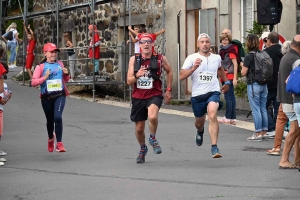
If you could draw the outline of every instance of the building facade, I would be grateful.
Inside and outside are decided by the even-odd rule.
[[[34,28],[37,39],[37,49],[36,47],[37,60],[43,57],[42,50],[42,46],[47,42],[55,42],[62,48],[65,42],[63,37],[63,32],[67,31],[71,33],[74,44],[79,48],[75,50],[79,59],[83,59],[87,57],[87,51],[86,47],[90,39],[87,30],[88,25],[92,23],[96,25],[101,37],[101,49],[100,68],[101,72],[108,74],[114,80],[121,80],[125,81],[129,57],[133,55],[133,46],[125,42],[128,40],[128,26],[144,24],[148,32],[156,32],[164,28],[166,31],[164,35],[158,36],[155,45],[155,50],[160,53],[164,53],[168,59],[174,72],[173,87],[173,99],[188,99],[191,92],[191,85],[190,80],[180,82],[178,78],[180,69],[186,56],[197,51],[196,42],[197,36],[202,32],[208,33],[212,39],[212,44],[215,51],[218,52],[220,32],[225,28],[231,29],[233,38],[238,39],[243,42],[248,30],[252,28],[253,21],[257,19],[256,14],[257,10],[256,5],[258,0],[146,0],[114,0],[109,3],[95,5],[93,13],[91,7],[87,7],[60,12],[56,18],[54,0],[36,0],[34,7],[34,12],[38,12],[53,9],[52,14],[39,16],[34,18]],[[299,1],[282,1],[283,5],[283,10],[280,24],[274,26],[274,31],[278,32],[288,40],[291,40],[295,34],[300,33],[300,6],[296,3]],[[60,7],[73,5],[86,2],[91,2],[88,0],[60,0],[58,6]],[[87,71],[91,70],[92,65],[84,59],[76,63]],[[70,31],[70,27],[66,22],[71,20],[73,24]],[[66,58],[66,53],[61,57]]]

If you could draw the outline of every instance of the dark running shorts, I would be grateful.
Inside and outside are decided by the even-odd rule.
[[[142,121],[146,121],[148,117],[148,108],[151,104],[155,104],[159,109],[161,107],[163,100],[163,96],[161,95],[157,96],[154,96],[148,99],[138,99],[134,98],[132,99],[132,103],[131,116],[130,114],[131,121],[135,122]]]
[[[207,106],[209,102],[214,102],[219,103],[219,111],[222,107],[222,103],[220,101],[220,92],[210,92],[206,94],[193,97],[191,97],[192,109],[193,107],[194,116],[199,118],[206,114],[207,112]]]

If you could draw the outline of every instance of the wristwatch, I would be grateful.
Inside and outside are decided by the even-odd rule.
[[[230,85],[232,83],[229,81],[227,81],[223,84]]]
[[[173,88],[168,87],[167,89],[166,87],[166,91],[170,91],[171,93],[172,89]]]

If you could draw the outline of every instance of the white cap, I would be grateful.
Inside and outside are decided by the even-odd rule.
[[[201,33],[201,35],[200,33],[197,40],[201,39],[202,38],[209,38],[210,39],[209,35],[205,33]]]
[[[270,32],[263,32],[262,36],[261,34],[261,39],[263,39],[267,38]]]

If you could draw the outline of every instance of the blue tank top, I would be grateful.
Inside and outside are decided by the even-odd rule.
[[[40,88],[42,96],[43,95],[47,95],[54,94],[60,92],[64,92],[64,88],[65,86],[63,82],[63,73],[62,66],[60,66],[58,62],[52,63],[48,63],[46,62],[44,63],[43,76],[45,76],[46,72],[49,68],[50,71],[50,74],[47,80],[41,84]],[[62,86],[60,91],[50,91],[50,93],[47,89],[48,80],[60,80],[62,84]]]

